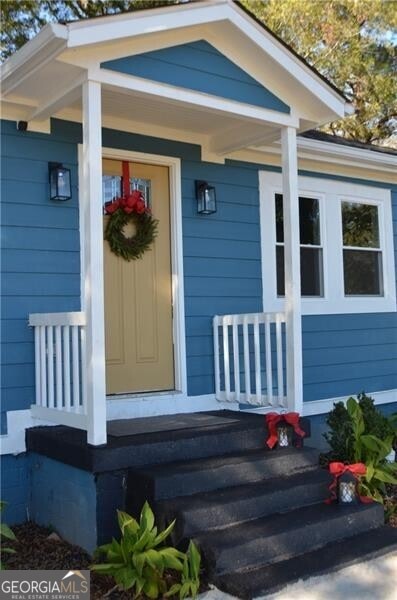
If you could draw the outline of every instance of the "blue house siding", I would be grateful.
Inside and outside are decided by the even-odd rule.
[[[120,58],[102,63],[101,67],[107,69],[156,81],[229,99],[286,113],[290,113],[290,108],[272,93],[222,54],[206,41],[201,40],[192,43],[175,46],[134,56]]]
[[[4,142],[2,195],[3,235],[3,347],[2,360],[3,410],[26,408],[34,401],[33,335],[27,324],[28,313],[80,310],[80,280],[77,190],[77,144],[81,139],[81,127],[76,124],[54,120],[52,135],[16,132],[15,123],[5,122],[3,126]],[[190,396],[214,393],[214,383],[211,321],[214,314],[253,312],[262,310],[258,178],[258,172],[263,166],[231,161],[223,165],[201,162],[199,146],[104,129],[103,146],[181,157],[182,161],[183,225],[188,391]],[[304,396],[305,401],[346,395],[364,390],[369,391],[397,388],[397,313],[383,314],[307,316],[303,318]],[[54,160],[62,162],[72,168],[73,201],[63,204],[51,203],[48,198],[47,163]],[[207,217],[197,215],[194,188],[195,179],[206,179],[217,187],[218,213]],[[397,195],[394,191],[395,233],[397,239]],[[315,173],[303,174],[318,177]]]
[[[2,249],[2,305],[1,309],[2,327],[2,412],[30,407],[34,400],[34,365],[33,332],[27,325],[29,313],[80,310],[79,225],[77,183],[77,142],[81,132],[71,123],[66,129],[67,135],[45,135],[18,132],[13,122],[2,122],[2,138],[3,144],[1,193]],[[49,200],[48,179],[48,164],[51,160],[62,162],[72,170],[73,198],[70,202],[62,204],[53,203]]]

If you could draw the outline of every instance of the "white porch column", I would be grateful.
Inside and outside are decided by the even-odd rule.
[[[292,127],[283,127],[281,139],[282,145],[282,175],[284,227],[285,277],[286,344],[287,390],[288,409],[302,413],[303,392],[302,379],[302,339],[301,306],[300,259],[299,203],[298,194],[298,177],[296,129]]]
[[[103,269],[103,228],[102,205],[102,146],[101,123],[101,84],[87,79],[83,84],[83,177],[80,191],[82,195],[84,238],[84,309],[86,316],[86,336],[85,377],[88,423],[87,440],[89,444],[98,445],[106,443],[106,400],[105,365],[104,308]]]

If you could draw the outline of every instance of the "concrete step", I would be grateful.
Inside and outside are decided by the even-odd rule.
[[[327,498],[327,487],[330,481],[329,473],[322,469],[318,468],[295,473],[287,477],[270,478],[262,482],[234,487],[165,500],[155,503],[155,512],[162,526],[176,518],[176,524],[173,534],[173,543],[178,543],[184,538],[189,538],[201,531],[208,531],[259,518],[274,513],[281,512],[307,505],[318,503]]]
[[[213,579],[213,583],[221,590],[244,600],[248,600],[279,591],[283,587],[298,581],[336,571],[356,563],[376,558],[390,552],[397,552],[397,529],[389,526],[383,526],[348,538],[334,541],[315,550],[295,557],[272,564],[248,570],[242,570],[217,576]]]
[[[216,457],[171,463],[165,466],[159,465],[137,469],[129,469],[127,488],[127,509],[137,515],[145,499],[151,503],[155,501],[206,492],[227,487],[242,485],[280,476],[287,476],[308,469],[317,467],[318,461],[318,451],[310,448],[291,448],[269,451],[262,448],[261,450],[252,450]]]
[[[328,543],[358,534],[382,526],[384,519],[383,505],[376,503],[349,508],[321,503],[296,509],[285,513],[280,513],[204,534],[198,534],[195,538],[202,551],[209,573],[216,574],[233,573],[240,570],[261,567],[305,553],[310,552]]]

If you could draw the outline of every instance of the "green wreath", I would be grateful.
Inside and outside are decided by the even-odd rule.
[[[110,215],[109,221],[106,226],[104,237],[108,242],[113,253],[128,261],[139,259],[149,249],[157,235],[158,221],[154,219],[149,210],[145,208],[143,200],[133,201],[131,196],[126,199],[119,199],[105,206],[106,213]],[[134,223],[136,230],[134,235],[130,237],[125,236],[123,230],[130,223]]]

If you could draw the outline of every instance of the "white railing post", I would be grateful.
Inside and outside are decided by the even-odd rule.
[[[215,394],[218,399],[220,396],[220,367],[219,344],[219,320],[216,315],[213,320],[213,331],[214,353],[214,364],[215,386]]]
[[[302,413],[303,392],[302,373],[302,338],[301,305],[300,258],[299,202],[296,129],[292,127],[283,127],[281,136],[282,156],[282,172],[284,231],[285,273],[285,302],[286,324],[286,356],[287,378],[287,395],[288,409]]]
[[[87,442],[94,445],[105,444],[107,440],[106,431],[106,395],[105,372],[104,300],[103,279],[103,228],[102,205],[102,162],[101,107],[101,84],[95,81],[88,80],[83,83],[83,160],[80,208],[83,214],[84,263],[83,267],[85,284],[84,297],[84,310],[86,314],[85,358],[85,374],[84,381],[87,406],[88,423]]]

